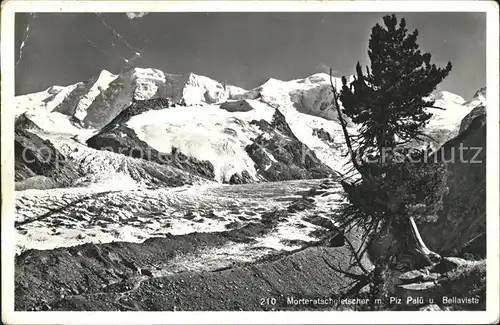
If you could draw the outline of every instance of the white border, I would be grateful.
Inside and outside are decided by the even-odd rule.
[[[410,323],[435,324],[453,324],[464,323],[475,324],[498,323],[499,319],[499,189],[499,62],[499,6],[493,1],[302,1],[133,1],[6,1],[2,3],[1,23],[1,66],[2,72],[1,95],[1,122],[2,214],[2,321],[7,324],[117,324],[179,324],[305,324],[309,323],[320,324],[343,323],[347,324],[368,323],[379,324],[383,323],[406,324]],[[13,216],[14,212],[13,195],[14,188],[13,161],[13,110],[10,106],[14,97],[14,12],[68,12],[164,12],[209,11],[227,12],[236,11],[285,11],[289,12],[312,11],[357,11],[390,12],[428,11],[487,12],[487,153],[487,311],[483,312],[260,312],[54,312],[13,312],[14,272],[14,247]]]

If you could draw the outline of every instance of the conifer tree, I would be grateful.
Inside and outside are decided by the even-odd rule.
[[[371,70],[367,66],[365,75],[357,63],[355,80],[349,85],[344,76],[340,99],[344,108],[343,112],[355,123],[361,125],[361,132],[359,136],[359,148],[363,151],[369,148],[376,148],[380,155],[383,147],[393,148],[400,144],[415,140],[425,140],[421,129],[431,117],[431,113],[425,111],[425,107],[432,107],[435,102],[425,99],[450,72],[452,67],[450,61],[444,69],[431,63],[431,54],[421,52],[417,43],[418,29],[409,34],[403,17],[399,24],[395,15],[383,16],[384,26],[377,24],[372,28],[368,54],[371,62]]]
[[[344,224],[348,227],[358,226],[364,230],[363,240],[374,244],[382,235],[389,234],[393,240],[383,259],[391,260],[405,268],[413,268],[435,262],[440,257],[426,246],[419,233],[416,221],[434,221],[442,208],[442,200],[447,191],[446,184],[447,173],[443,163],[427,161],[428,151],[400,147],[406,142],[425,139],[422,130],[432,115],[424,110],[435,103],[426,99],[451,70],[451,62],[443,70],[430,62],[431,55],[420,51],[416,42],[418,31],[408,34],[404,17],[399,23],[395,15],[382,17],[386,27],[376,24],[372,29],[368,52],[371,62],[371,69],[367,67],[364,74],[358,61],[354,81],[348,84],[346,78],[342,78],[342,89],[339,96],[332,80],[331,85],[334,96],[334,106],[337,111],[353,166],[362,177],[353,181],[342,180],[348,202],[339,209]],[[359,126],[360,134],[352,138],[347,129],[344,114]],[[381,159],[363,161],[353,152],[356,144],[361,155],[368,149]],[[362,255],[369,246],[362,243],[357,255]],[[386,148],[395,150],[383,152]],[[343,108],[339,105],[340,98]]]

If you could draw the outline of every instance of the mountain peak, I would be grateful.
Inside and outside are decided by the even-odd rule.
[[[448,91],[434,91],[428,98],[435,101],[443,101],[448,103],[461,104],[465,103],[466,102],[464,98],[456,94],[452,93]]]
[[[476,92],[473,97],[475,99],[485,100],[486,98],[486,87],[483,87],[476,91]]]

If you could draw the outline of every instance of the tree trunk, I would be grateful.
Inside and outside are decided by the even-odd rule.
[[[403,218],[403,221],[392,227],[392,231],[395,242],[396,263],[404,269],[418,269],[432,264],[440,260],[440,255],[430,250],[423,241],[417,226],[413,217]]]

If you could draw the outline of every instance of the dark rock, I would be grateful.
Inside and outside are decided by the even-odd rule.
[[[253,110],[253,108],[248,101],[244,99],[240,99],[240,100],[231,101],[227,101],[220,105],[220,108],[226,110],[230,112],[248,112],[252,110]]]
[[[135,310],[161,311],[172,310],[270,310],[274,308],[288,311],[283,298],[293,294],[308,297],[326,297],[340,294],[344,288],[353,285],[354,280],[332,269],[330,265],[337,265],[342,269],[348,268],[355,273],[360,272],[358,268],[351,266],[348,259],[341,258],[350,253],[347,248],[313,247],[249,266],[235,266],[215,272],[181,272],[174,276],[152,277],[144,279],[137,288],[128,292],[126,305]],[[31,261],[26,260],[26,254],[16,260],[16,304],[15,309],[19,311],[40,308],[46,304],[59,311],[63,310],[70,311],[83,310],[90,311],[119,310],[126,301],[116,302],[117,293],[125,290],[125,285],[117,285],[116,289],[103,290],[104,279],[116,280],[105,272],[110,269],[126,269],[119,263],[108,265],[93,256],[78,257],[67,253],[67,248],[50,251],[31,251]],[[103,251],[111,249],[117,254],[135,260],[142,269],[151,269],[142,264],[148,261],[159,263],[167,263],[175,254],[192,253],[207,247],[219,247],[223,242],[218,239],[227,239],[221,234],[196,234],[148,240],[143,243],[117,243],[100,245]],[[78,296],[68,295],[61,297],[59,289],[74,285],[81,284],[88,290]],[[275,294],[278,302],[276,306],[259,305],[259,298],[270,292]],[[44,258],[53,255],[61,256],[65,262],[55,265],[44,262]],[[172,299],[171,292],[175,292],[177,299]],[[132,289],[131,281],[125,282]],[[82,246],[72,248],[81,250]]]
[[[255,166],[258,174],[268,181],[275,181],[299,179],[310,179],[325,178],[337,173],[324,164],[316,157],[315,153],[304,144],[298,140],[288,125],[284,116],[277,108],[270,124],[264,120],[258,121],[252,121],[251,124],[258,125],[263,133],[254,140],[252,144],[247,146],[246,150],[251,159],[255,162]]]
[[[60,104],[55,107],[54,112],[56,112],[69,116],[73,123],[77,119],[73,117],[76,111],[77,105],[81,98],[88,93],[97,80],[98,76],[93,76],[82,82],[77,83],[76,87],[68,94],[64,98]],[[58,94],[53,92],[52,96],[56,96]],[[105,124],[108,121],[104,121]]]
[[[203,218],[204,217],[211,219],[224,220],[224,218],[220,216],[217,215],[214,210],[209,210],[208,212],[203,214]]]
[[[15,155],[14,169],[15,167],[15,182],[22,182],[15,185],[19,189],[36,188],[41,189],[71,186],[81,175],[76,166],[57,150],[50,141],[44,140],[35,134],[18,127],[15,131],[14,145]]]
[[[249,173],[245,170],[241,173],[241,175],[238,173],[233,174],[230,178],[229,183],[230,184],[244,184],[251,183],[253,180]]]
[[[316,229],[315,229],[310,232],[309,231],[309,236],[314,237],[312,238],[322,239],[326,238],[330,235],[330,230],[329,230],[325,228],[318,228]]]
[[[197,217],[195,213],[194,215],[194,212],[190,211],[183,217],[188,220],[192,220],[196,218]]]
[[[310,209],[312,209],[315,207],[315,203],[313,199],[309,198],[302,198],[292,202],[292,204],[287,207],[287,210],[291,213],[293,213]]]
[[[418,270],[414,270],[401,274],[399,277],[399,281],[400,279],[403,284],[418,282],[424,279],[424,273]]]
[[[402,298],[402,300],[406,302],[409,297],[416,301],[419,299],[423,299],[422,302],[428,301],[429,298],[434,298],[440,295],[441,291],[441,287],[437,282],[433,281],[428,281],[426,282],[420,282],[416,283],[406,284],[397,285],[395,289],[395,296]]]
[[[344,235],[343,234],[339,234],[335,236],[328,240],[327,244],[331,247],[341,247],[345,245],[346,244],[345,241],[346,240]]]
[[[422,270],[415,270],[409,271],[400,275],[398,278],[402,283],[403,284],[409,284],[419,282],[424,282],[437,280],[440,276],[439,274],[435,273],[431,273],[426,269]]]
[[[280,240],[280,244],[281,243],[288,246],[297,246],[304,247],[311,246],[309,242],[307,241],[302,240],[298,239],[284,239]]]
[[[483,105],[479,105],[474,108],[465,116],[461,122],[459,132],[463,132],[469,128],[472,122],[476,117],[486,115],[486,107]]]
[[[473,238],[466,243],[464,245],[461,249],[457,251],[457,253],[453,255],[467,259],[480,259],[486,257],[486,233],[482,233],[477,236]]]
[[[453,257],[445,257],[441,259],[439,263],[434,266],[430,269],[431,272],[444,273],[451,271],[455,269],[461,265],[467,264],[467,260],[461,258]]]
[[[303,218],[303,220],[315,225],[326,228],[330,230],[338,230],[338,227],[329,219],[321,216],[315,215],[313,216],[307,216]]]

